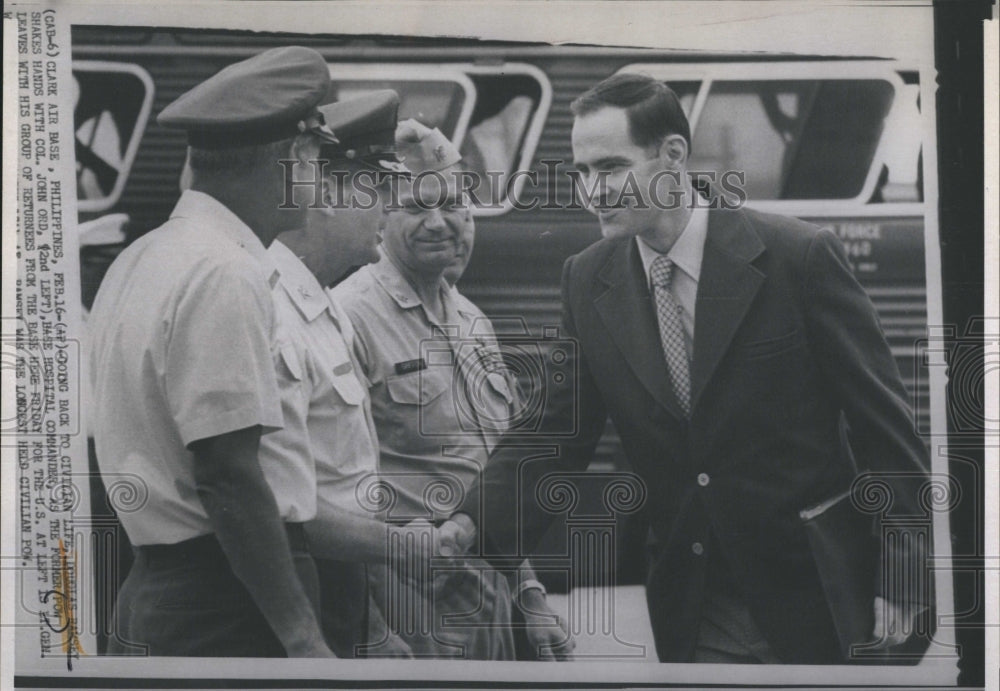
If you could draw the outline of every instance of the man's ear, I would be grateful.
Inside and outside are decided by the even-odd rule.
[[[686,168],[689,153],[687,141],[681,135],[671,134],[664,138],[659,147],[659,154],[661,158],[670,164],[671,168]]]
[[[308,164],[308,161],[319,159],[320,148],[318,140],[314,136],[307,134],[298,136],[293,140],[290,153],[292,158],[296,159],[303,164]]]

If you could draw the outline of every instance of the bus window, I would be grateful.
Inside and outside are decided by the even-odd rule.
[[[477,174],[479,183],[470,189],[476,203],[475,215],[498,215],[512,208],[508,194],[518,195],[523,185],[523,176],[511,177],[515,171],[529,169],[551,98],[551,88],[545,75],[532,66],[516,64],[481,65],[457,64],[418,65],[364,64],[343,63],[330,66],[334,89],[330,100],[346,99],[379,89],[395,89],[400,96],[399,120],[414,118],[431,127],[437,127],[459,147],[463,157],[462,168]]]
[[[689,170],[721,178],[728,170],[743,174],[747,203],[756,208],[805,217],[828,214],[834,206],[843,213],[865,204],[871,212],[890,213],[889,205],[923,202],[923,188],[919,91],[919,75],[883,61],[845,62],[774,62],[712,62],[677,65],[666,63],[639,63],[626,66],[621,71],[647,74],[664,81],[676,91],[689,118],[693,137]]]
[[[153,96],[153,83],[147,72],[138,65],[96,61],[73,61],[74,117],[78,207],[81,212],[101,212],[113,207],[120,196],[148,118]]]
[[[480,74],[472,77],[477,87],[477,102],[467,134],[461,146],[464,168],[478,174],[480,183],[470,191],[486,208],[502,209],[510,175],[518,168],[528,128],[541,100],[541,83],[530,75]],[[490,175],[497,177],[497,184],[490,184]]]
[[[839,79],[835,80],[795,80],[717,81],[712,83],[693,136],[691,171],[745,171],[747,193],[750,200],[852,199],[862,192],[878,146],[894,94],[892,84],[876,79],[856,80]]]

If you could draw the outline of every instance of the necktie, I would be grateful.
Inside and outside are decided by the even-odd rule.
[[[654,289],[654,296],[661,341],[675,395],[686,417],[690,417],[690,380],[689,363],[685,345],[684,334],[679,312],[681,308],[670,290],[674,263],[665,255],[661,255],[652,264],[650,274]]]

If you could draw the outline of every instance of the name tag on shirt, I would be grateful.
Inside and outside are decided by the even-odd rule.
[[[397,375],[401,375],[419,371],[427,368],[426,361],[422,358],[395,363],[394,367]]]

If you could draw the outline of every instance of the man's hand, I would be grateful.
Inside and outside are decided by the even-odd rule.
[[[917,613],[912,607],[892,603],[880,596],[876,596],[874,603],[874,620],[873,639],[875,649],[884,649],[899,645],[905,642],[913,632]]]
[[[437,529],[435,551],[438,556],[451,557],[456,557],[466,553],[475,543],[476,535],[476,529],[470,517],[463,513],[456,513]]]
[[[539,590],[525,590],[519,599],[518,605],[524,617],[526,625],[525,631],[530,645],[538,654],[540,660],[549,661],[557,660],[562,661],[573,660],[572,653],[576,645],[566,621],[554,612],[548,604],[545,595]]]

